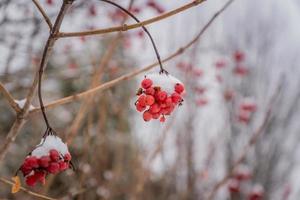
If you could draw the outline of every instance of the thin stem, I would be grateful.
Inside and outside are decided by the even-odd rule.
[[[146,20],[139,23],[132,24],[124,26],[119,26],[103,29],[94,30],[77,32],[62,32],[58,33],[57,37],[75,37],[84,36],[97,35],[115,32],[131,30],[132,29],[139,28],[139,27],[155,23],[162,20],[178,14],[191,8],[197,6],[202,3],[206,1],[204,0],[196,0],[170,11]]]
[[[47,15],[43,8],[42,7],[37,0],[32,0],[35,5],[38,9],[44,18],[49,27],[50,30],[52,30],[52,26],[53,27],[50,19]]]
[[[168,72],[163,68],[160,56],[158,50],[156,46],[153,38],[150,33],[145,26],[141,25],[143,26],[141,26],[142,28],[146,33],[149,37],[150,39],[155,52],[156,56],[157,57],[160,68],[160,73],[164,73],[168,74]],[[120,9],[134,19],[136,22],[141,23],[141,22],[138,18],[125,8],[124,8],[118,4],[114,2],[112,2],[109,0],[99,0],[107,3],[108,3]]]

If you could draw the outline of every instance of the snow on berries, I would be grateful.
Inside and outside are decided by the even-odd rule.
[[[20,170],[25,178],[25,181],[28,186],[34,186],[38,183],[45,184],[47,174],[56,174],[70,168],[71,155],[70,154],[67,145],[57,136],[53,135],[49,135],[44,137],[41,142],[25,159],[19,170]]]
[[[171,114],[174,110],[177,105],[181,105],[183,101],[183,96],[185,89],[183,83],[174,77],[168,74],[163,73],[157,74],[153,74],[145,75],[145,78],[141,82],[141,86],[138,90],[137,94],[138,98],[135,104],[136,110],[143,113],[143,117],[144,121],[149,121],[153,119],[157,119],[161,122],[165,122],[165,116]]]

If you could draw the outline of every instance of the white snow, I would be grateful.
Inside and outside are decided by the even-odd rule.
[[[23,100],[14,100],[16,104],[17,103],[20,108],[23,108],[26,102],[26,99],[21,99]],[[31,110],[35,108],[33,105],[30,105],[29,108],[29,110]]]
[[[38,158],[49,154],[49,151],[53,149],[57,150],[60,154],[65,155],[68,153],[69,153],[68,148],[66,144],[62,142],[61,138],[57,137],[59,136],[50,135],[45,138],[42,139],[40,144],[36,146],[38,147],[32,151],[32,156],[36,156]]]
[[[151,79],[153,82],[153,86],[156,87],[160,87],[170,95],[173,93],[174,93],[174,88],[177,83],[179,83],[183,85],[183,83],[179,80],[173,76],[169,74],[168,75],[163,73],[162,74],[156,73],[152,73],[147,75],[144,77]]]

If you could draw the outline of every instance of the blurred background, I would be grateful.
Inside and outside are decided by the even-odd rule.
[[[209,27],[197,42],[182,54],[163,64],[165,68],[184,83],[187,90],[184,103],[163,123],[157,121],[144,122],[141,114],[135,110],[136,92],[140,85],[140,81],[147,72],[83,99],[48,109],[47,114],[53,127],[68,144],[78,170],[47,177],[46,185],[28,189],[58,199],[96,199],[121,200],[125,199],[164,200],[197,200],[201,199],[240,200],[248,199],[297,200],[300,194],[299,169],[299,106],[300,91],[299,72],[300,30],[299,26],[300,4],[298,0],[235,0]],[[44,75],[43,94],[45,104],[83,91],[155,62],[156,58],[149,39],[139,27],[125,32],[91,36],[58,39],[55,45]],[[0,0],[0,81],[16,100],[20,104],[27,94],[40,61],[49,30],[41,15],[30,0]],[[208,0],[198,6],[148,26],[163,59],[193,39],[211,18],[227,1],[221,0]],[[64,19],[61,30],[67,32],[105,28],[134,22],[113,6],[94,0],[76,0]],[[10,180],[26,156],[40,140],[45,130],[45,125],[40,113],[31,113],[1,165],[0,176]],[[186,0],[175,1],[133,0],[131,10],[140,20],[145,20],[176,8],[190,2]],[[2,146],[16,116],[1,93],[0,104],[0,145]],[[62,0],[39,0],[53,23],[57,16]],[[34,197],[22,192],[11,194],[9,185],[0,182],[0,199],[34,199]],[[129,6],[129,0],[114,1],[125,7]],[[36,96],[31,106],[40,107]],[[159,72],[158,66],[150,72]]]

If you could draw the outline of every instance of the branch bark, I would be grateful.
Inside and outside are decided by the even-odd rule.
[[[53,26],[50,19],[47,15],[43,8],[42,7],[39,3],[38,0],[32,0],[35,5],[38,9],[42,15],[44,19],[48,25],[50,30],[52,30]]]
[[[191,2],[176,9],[170,11],[163,14],[144,21],[137,23],[129,25],[124,24],[124,25],[105,29],[101,29],[89,31],[75,32],[65,33],[67,32],[61,32],[57,34],[57,37],[62,37],[60,38],[69,37],[75,37],[92,35],[96,35],[108,33],[124,31],[137,28],[151,24],[167,18],[175,15],[191,8],[200,4],[204,2],[206,0],[195,0]]]

